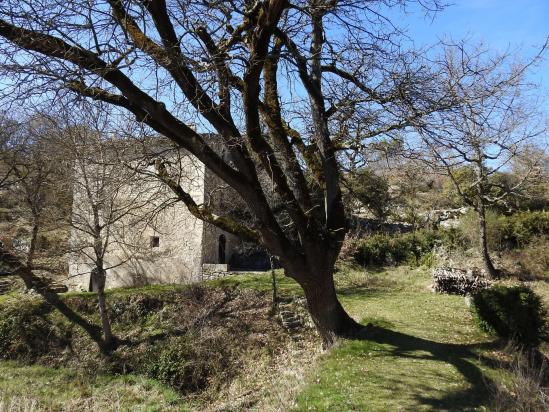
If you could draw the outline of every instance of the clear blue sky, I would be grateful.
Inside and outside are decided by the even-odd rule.
[[[409,13],[405,16],[400,16],[401,27],[405,28],[416,46],[420,46],[433,43],[439,39],[449,36],[456,40],[468,38],[474,41],[483,41],[487,47],[502,52],[509,48],[513,50],[520,48],[524,57],[532,56],[545,41],[549,33],[549,0],[453,0],[453,4],[434,16],[426,17],[417,6],[409,8]],[[541,82],[545,92],[549,95],[549,50],[545,59],[536,70],[535,80]]]

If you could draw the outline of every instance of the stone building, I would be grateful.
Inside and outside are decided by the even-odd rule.
[[[142,173],[138,175],[129,173],[118,185],[116,190],[108,189],[117,194],[110,198],[109,209],[121,209],[128,215],[113,220],[102,237],[107,249],[104,260],[107,275],[106,288],[142,286],[149,284],[181,284],[204,280],[227,271],[232,255],[243,243],[236,237],[194,217],[182,202],[175,200],[172,192],[155,178]],[[67,285],[71,290],[93,290],[91,272],[94,267],[93,239],[85,229],[93,213],[87,200],[88,191],[82,185],[82,173],[76,173],[73,195],[73,226],[70,242],[72,250],[69,260],[69,273]],[[170,156],[173,171],[177,169],[179,183],[184,190],[191,195],[197,204],[206,204],[215,212],[223,211],[227,203],[239,204],[230,199],[232,191],[215,175],[193,156],[179,149],[172,149]],[[101,174],[91,166],[89,175],[94,177]],[[84,231],[74,223],[79,219],[83,220]],[[147,167],[153,173],[154,167],[150,160]],[[108,221],[108,216],[103,216],[103,222]],[[109,184],[115,181],[112,177]],[[102,200],[103,208],[106,202]]]

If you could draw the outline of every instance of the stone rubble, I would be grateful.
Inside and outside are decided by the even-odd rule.
[[[489,280],[484,277],[482,271],[477,268],[465,269],[446,267],[440,267],[433,270],[433,283],[432,288],[435,292],[442,293],[462,295],[464,296],[472,294],[479,290],[490,287],[491,283]]]

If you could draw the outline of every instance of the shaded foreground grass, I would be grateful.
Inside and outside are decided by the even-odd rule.
[[[385,270],[366,270],[359,268],[342,267],[335,277],[341,302],[354,318],[375,325],[362,340],[342,341],[336,347],[320,356],[313,367],[309,368],[303,383],[290,394],[296,400],[285,403],[285,409],[276,404],[279,394],[273,395],[271,404],[253,401],[233,410],[277,410],[284,409],[325,411],[454,410],[485,410],[489,402],[487,386],[493,381],[505,379],[505,373],[498,367],[501,357],[497,341],[477,330],[462,297],[433,294],[427,288],[430,281],[429,270],[402,267]],[[65,405],[72,398],[85,402],[120,399],[120,409],[112,403],[100,410],[183,410],[187,407],[175,394],[150,380],[130,375],[122,377],[101,377],[88,381],[69,370],[19,366],[12,362],[0,364],[0,395],[8,398],[25,394],[42,402],[50,398]],[[269,274],[249,274],[232,276],[210,282],[210,286],[232,286],[268,291],[272,288]],[[282,296],[302,295],[301,289],[291,280],[277,273],[278,292]],[[252,391],[266,398],[280,390],[273,378]],[[192,410],[207,410],[208,406],[192,403]],[[146,293],[155,293],[169,287],[148,288]],[[132,294],[131,290],[112,292],[112,294]]]

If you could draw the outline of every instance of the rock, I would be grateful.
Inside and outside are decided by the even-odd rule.
[[[470,308],[472,305],[472,298],[470,294],[466,294],[468,295],[465,295],[464,302],[465,300],[465,305]]]
[[[437,268],[433,271],[433,289],[435,292],[451,294],[463,295],[463,296],[472,294],[479,290],[487,288],[491,285],[490,281],[482,276],[482,272],[476,268],[466,270],[457,268],[443,267]]]
[[[304,299],[300,298],[293,298],[286,302],[280,301],[278,304],[278,316],[283,327],[293,336],[297,336],[298,332],[304,328],[311,329],[315,327],[306,308]]]
[[[0,280],[0,294],[10,293],[12,287],[10,282],[6,280]]]
[[[5,294],[16,291],[20,291],[24,290],[24,285],[22,281],[18,278],[13,276],[7,276],[0,279],[0,295]]]
[[[448,228],[451,227],[456,227],[459,223],[460,218],[467,213],[468,209],[466,206],[461,208],[454,209],[432,210],[419,216],[424,222],[425,224],[429,224],[436,227],[440,225],[440,226]]]

